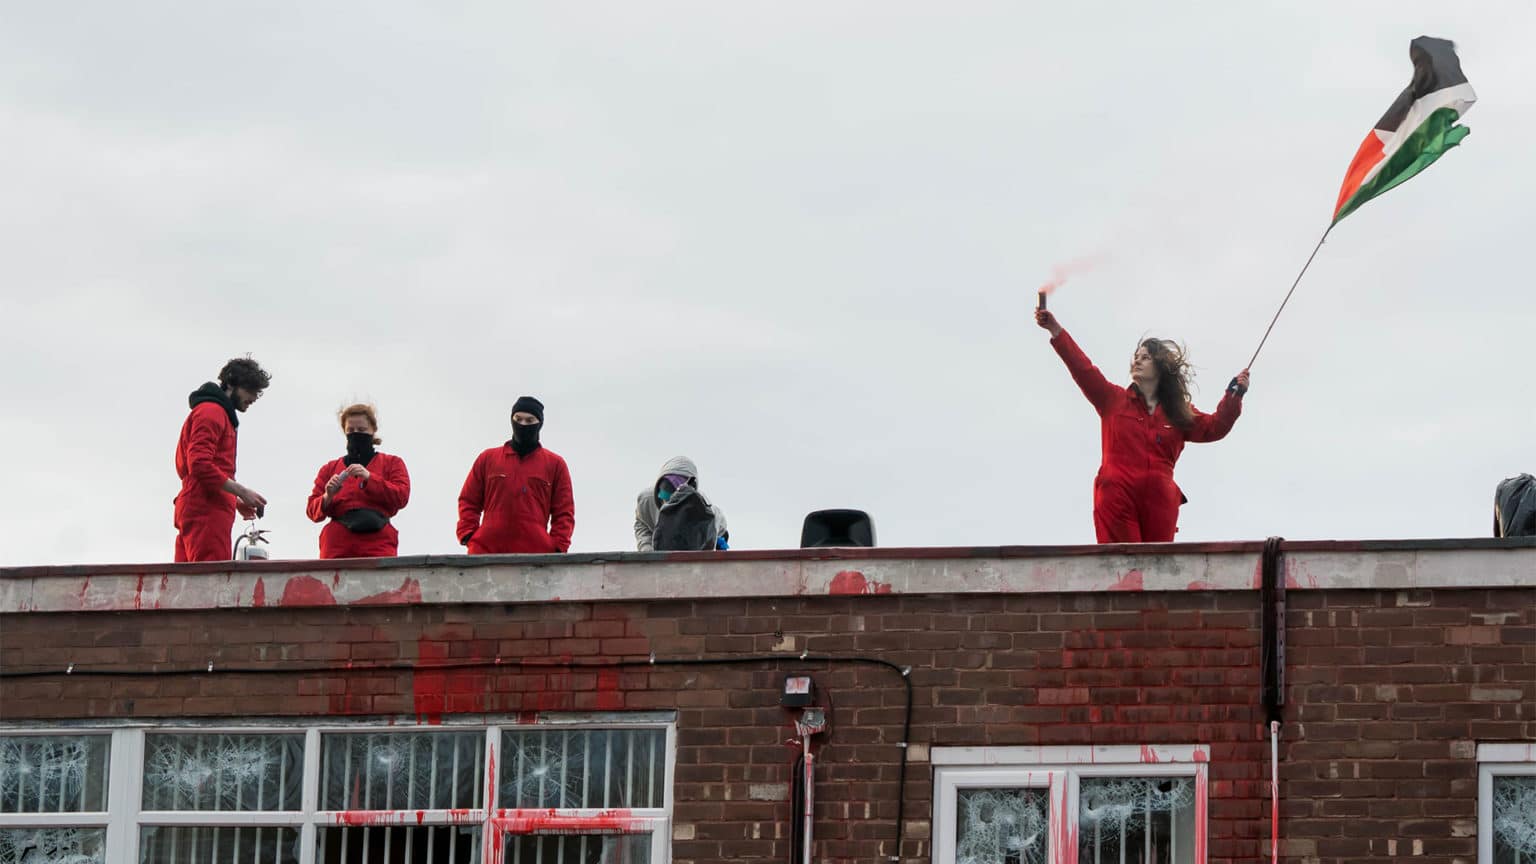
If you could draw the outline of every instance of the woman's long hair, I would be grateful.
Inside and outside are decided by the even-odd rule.
[[[1159,373],[1156,397],[1165,414],[1176,427],[1187,430],[1193,423],[1193,410],[1189,393],[1189,383],[1194,374],[1184,346],[1170,340],[1150,338],[1143,341],[1140,346],[1148,351]]]

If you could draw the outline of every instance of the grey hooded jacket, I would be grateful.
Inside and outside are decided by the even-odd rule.
[[[657,488],[664,476],[668,474],[678,474],[697,480],[698,472],[695,463],[689,458],[680,456],[668,460],[659,470],[653,483],[638,494],[635,512],[634,531],[638,551],[654,551],[653,537],[661,506],[656,496]],[[711,507],[715,517],[716,535],[723,537],[727,532],[727,522],[723,511],[699,493]]]

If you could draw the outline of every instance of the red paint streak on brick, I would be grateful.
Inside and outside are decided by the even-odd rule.
[[[297,575],[289,578],[285,584],[279,604],[284,607],[297,606],[334,606],[336,602],[333,592],[319,580],[307,575]]]
[[[516,834],[539,832],[563,834],[608,833],[643,833],[651,829],[646,820],[634,817],[630,809],[615,809],[602,811],[591,816],[581,817],[558,815],[556,809],[542,810],[516,810],[504,811],[507,815],[492,820],[495,825],[505,831]]]
[[[259,575],[253,588],[252,603],[252,607],[261,607],[265,605],[266,599],[264,580]]]
[[[141,573],[137,578],[136,586],[133,604],[133,608],[137,610],[141,609],[142,601],[142,594],[145,576]]]
[[[623,695],[620,691],[620,677],[617,669],[607,669],[597,671],[597,680],[596,709],[601,710],[619,710],[623,708],[624,700]]]
[[[77,599],[78,606],[83,609],[86,605],[86,598],[91,582],[91,577],[86,576],[78,592]]]
[[[539,715],[537,711],[520,711],[516,716],[516,723],[524,725],[537,724]]]
[[[427,635],[417,641],[417,666],[412,675],[413,708],[419,722],[434,725],[440,724],[444,713],[485,713],[492,678],[487,672],[476,670],[450,670],[432,667],[448,662],[450,643]]]
[[[867,579],[862,572],[854,570],[848,570],[837,573],[828,585],[828,594],[833,595],[888,594],[892,592],[892,588],[890,584]]]
[[[353,605],[395,605],[418,604],[422,602],[422,596],[419,580],[407,577],[400,588],[390,590],[367,596],[356,601]]]
[[[1116,582],[1109,586],[1109,591],[1144,591],[1144,579],[1141,571],[1133,569],[1127,572]]]

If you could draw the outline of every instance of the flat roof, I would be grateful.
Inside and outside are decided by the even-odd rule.
[[[559,555],[409,556],[397,558],[0,567],[0,613],[316,607],[350,605],[481,604],[903,594],[1017,594],[1122,591],[1241,591],[1259,588],[1263,541],[1055,546],[791,549],[684,553],[586,553]],[[1401,590],[1435,588],[1536,588],[1536,538],[1281,542],[1286,588],[1294,590]]]

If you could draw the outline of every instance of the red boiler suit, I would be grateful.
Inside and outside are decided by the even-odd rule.
[[[567,552],[575,525],[573,492],[569,471],[563,458],[541,446],[520,458],[507,443],[480,453],[464,482],[459,499],[459,519],[456,535],[472,554]]]
[[[305,513],[315,523],[360,508],[375,510],[391,520],[408,503],[410,490],[409,476],[404,461],[397,456],[376,452],[365,465],[370,473],[369,479],[346,477],[328,506],[324,506],[325,487],[332,477],[346,469],[345,457],[339,457],[319,468]],[[392,557],[398,553],[398,531],[392,523],[375,532],[358,533],[332,518],[322,530],[319,540],[320,559],[343,558]]]
[[[1097,543],[1146,542],[1171,542],[1176,534],[1178,511],[1184,497],[1172,478],[1174,466],[1187,442],[1213,442],[1226,436],[1241,413],[1241,398],[1228,392],[1213,415],[1192,409],[1193,423],[1184,430],[1173,425],[1159,404],[1150,414],[1141,395],[1134,385],[1122,387],[1109,382],[1064,330],[1050,341],[1081,390],[1101,417],[1102,462],[1094,484],[1094,519]]]
[[[182,487],[174,502],[173,522],[177,530],[175,562],[232,561],[232,529],[236,512],[236,497],[222,488],[225,481],[234,477],[237,445],[236,427],[225,407],[217,401],[199,401],[192,408],[181,430],[175,454],[175,465]]]

